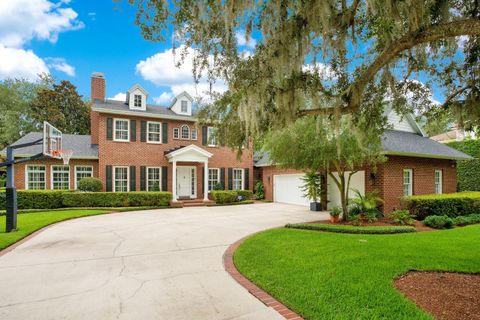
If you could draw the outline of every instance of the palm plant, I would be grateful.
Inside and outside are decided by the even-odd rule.
[[[313,171],[309,172],[306,172],[302,179],[304,183],[300,188],[304,194],[305,197],[309,199],[313,202],[319,202],[321,195],[321,174],[317,172]]]
[[[355,207],[357,212],[368,220],[371,221],[375,220],[383,215],[381,211],[377,208],[379,204],[385,202],[378,195],[378,191],[376,190],[364,194],[363,196],[360,191],[356,189],[352,189],[356,197],[349,200],[351,204]]]

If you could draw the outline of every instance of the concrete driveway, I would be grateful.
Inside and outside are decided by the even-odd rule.
[[[289,222],[300,222],[326,218],[326,213],[312,213],[303,207],[279,204],[256,204],[224,207],[205,207],[131,212],[84,218],[63,222],[48,229],[6,254],[0,257],[0,319],[192,319],[253,319],[257,320],[282,319],[274,310],[265,306],[232,279],[223,268],[222,257],[228,246],[243,237],[261,230],[283,225]]]

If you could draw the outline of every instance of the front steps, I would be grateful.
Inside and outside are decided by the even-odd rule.
[[[170,206],[173,207],[177,208],[186,207],[197,207],[210,205],[215,203],[214,201],[210,200],[206,201],[202,199],[186,199],[184,200],[170,201]]]

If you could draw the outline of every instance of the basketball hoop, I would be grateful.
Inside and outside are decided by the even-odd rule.
[[[58,150],[54,150],[52,151],[52,155],[60,158],[63,160],[64,165],[68,165],[69,161],[73,154],[73,150],[64,150],[60,149]]]

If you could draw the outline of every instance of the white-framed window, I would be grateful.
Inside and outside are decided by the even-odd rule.
[[[127,119],[114,119],[114,141],[129,141],[129,127],[130,121]]]
[[[25,182],[26,189],[33,190],[46,189],[46,167],[43,165],[28,165],[25,167],[26,173],[25,175],[26,179],[26,184]]]
[[[197,130],[196,128],[192,128],[191,133],[191,140],[197,140]]]
[[[129,167],[125,166],[119,166],[113,168],[114,172],[114,191],[117,192],[128,192],[129,190]]]
[[[181,103],[181,112],[183,113],[187,113],[188,111],[188,102],[186,100],[182,100]]]
[[[180,129],[181,137],[181,139],[190,139],[190,130],[188,125],[182,125]]]
[[[215,186],[219,183],[220,183],[220,169],[218,168],[209,168],[208,171],[208,189],[209,191],[214,190]]]
[[[79,187],[78,186],[78,183],[81,179],[89,177],[93,177],[93,166],[75,166],[75,188]]]
[[[147,167],[147,191],[161,191],[161,167]]]
[[[443,192],[443,174],[442,170],[435,170],[435,193],[438,194],[442,194]]]
[[[134,107],[139,108],[143,107],[142,106],[142,95],[136,94],[134,96]]]
[[[233,182],[232,184],[233,190],[243,190],[244,188],[244,180],[243,178],[244,174],[244,169],[234,168],[233,171]]]
[[[207,130],[207,142],[208,146],[217,146],[216,138],[215,133],[216,135],[216,128],[212,127],[208,127]]]
[[[151,121],[147,122],[147,142],[152,143],[161,143],[161,123],[159,122],[149,122]]]
[[[54,190],[68,190],[70,187],[70,167],[67,165],[52,165],[51,168],[51,188]]]
[[[173,128],[173,139],[179,139],[179,128]]]
[[[403,172],[403,184],[404,196],[409,196],[413,195],[413,170],[411,169],[404,169]]]

